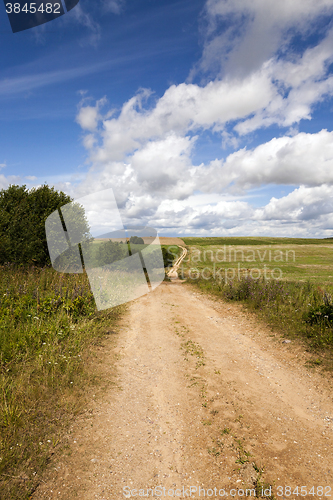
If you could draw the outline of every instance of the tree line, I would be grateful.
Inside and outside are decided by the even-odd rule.
[[[0,265],[7,263],[27,266],[31,265],[40,266],[46,266],[51,264],[45,230],[45,221],[52,213],[65,205],[74,201],[70,196],[45,184],[37,188],[28,189],[25,185],[11,185],[6,189],[0,190]],[[100,265],[107,264],[123,258],[124,251],[118,243],[109,241],[99,246],[98,259]],[[84,215],[80,215],[80,231],[86,241],[90,233],[89,225]],[[162,248],[164,264],[165,268],[169,266],[172,260],[166,249]],[[135,245],[144,245],[144,240],[140,237],[132,236],[128,243]],[[90,241],[94,240],[90,236]]]

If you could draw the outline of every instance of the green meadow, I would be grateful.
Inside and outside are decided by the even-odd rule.
[[[328,289],[332,289],[333,283],[333,239],[322,240],[279,238],[247,238],[183,238],[190,251],[186,264],[186,269],[190,268],[194,277],[197,269],[202,276],[203,269],[207,268],[203,276],[207,277],[211,274],[215,273],[226,279],[240,278],[244,276],[249,276],[253,278],[264,277],[268,279],[277,279],[307,282],[308,281],[324,286]]]

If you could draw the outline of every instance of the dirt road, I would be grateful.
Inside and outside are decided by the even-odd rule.
[[[333,495],[333,406],[331,385],[320,376],[304,366],[308,354],[300,347],[273,336],[240,306],[213,301],[188,285],[175,281],[162,284],[152,293],[133,302],[117,336],[116,344],[106,341],[100,367],[106,379],[115,382],[94,397],[85,415],[79,417],[69,433],[69,452],[54,460],[33,499],[57,499],[106,500],[126,498],[123,494],[130,491],[140,497],[147,496],[147,489],[162,486],[160,498],[172,498],[172,489],[176,498],[201,498],[209,496],[219,499],[218,491],[224,489],[226,496],[239,498],[241,488],[272,484],[274,497],[296,498],[295,489],[298,485],[298,497],[307,490],[308,498],[328,498]]]
[[[181,255],[178,258],[175,262],[172,267],[168,272],[167,275],[170,279],[178,279],[178,270],[182,262],[185,258],[187,254],[187,250],[186,247],[182,246],[179,246],[179,247],[182,251]]]

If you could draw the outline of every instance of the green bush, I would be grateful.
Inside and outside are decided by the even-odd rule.
[[[144,245],[144,241],[143,238],[136,236],[131,236],[129,241],[131,245],[132,244]]]
[[[116,261],[120,260],[124,258],[126,253],[126,247],[122,246],[117,242],[112,242],[111,240],[98,244],[97,258],[98,266],[103,266],[109,264],[111,264]],[[125,251],[124,250],[125,247]]]
[[[48,248],[45,230],[45,222],[49,215],[62,206],[73,201],[69,196],[46,185],[28,190],[25,186],[11,185],[5,190],[0,190],[0,265],[8,262],[23,265],[29,265],[33,264],[41,266],[50,264]],[[89,237],[89,227],[83,212],[78,204],[74,215],[82,233],[82,239]]]
[[[164,264],[164,267],[167,268],[171,267],[176,258],[179,256],[182,250],[177,246],[167,247],[162,246],[162,252]]]

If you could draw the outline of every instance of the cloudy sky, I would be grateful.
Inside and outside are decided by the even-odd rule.
[[[25,184],[30,187],[48,183],[77,198],[112,187],[124,222],[128,224],[150,225],[165,235],[262,235],[312,237],[333,236],[333,0],[82,0],[71,12],[45,25],[13,34],[4,7],[0,5],[0,190],[11,184]]]

